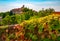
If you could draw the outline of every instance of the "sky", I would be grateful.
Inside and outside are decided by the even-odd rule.
[[[4,12],[9,11],[12,9],[17,8],[21,8],[24,4],[25,6],[25,7],[38,11],[42,9],[42,8],[47,9],[48,8],[52,8],[56,10],[54,11],[60,11],[60,0],[0,0],[0,12]]]

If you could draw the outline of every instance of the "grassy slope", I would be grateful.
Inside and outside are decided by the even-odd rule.
[[[60,16],[59,14],[51,14],[53,15],[44,16],[46,17],[41,17],[39,18],[35,16],[30,18],[29,20],[26,20],[19,25],[23,25],[24,22],[29,23],[37,21],[38,22],[44,22],[48,21],[49,23],[50,19],[52,19],[53,16],[55,20],[57,18]],[[0,28],[7,28],[9,26],[7,25],[5,26],[0,26]]]
[[[58,14],[51,14],[53,15],[49,15],[44,17],[37,18],[33,17],[31,19],[27,20],[26,20],[20,24],[21,25],[23,25],[24,22],[27,23],[35,22],[36,21],[41,23],[41,22],[45,23],[43,22],[50,22],[51,19],[57,19],[59,16],[60,18],[60,15]],[[55,18],[53,18],[53,17],[54,17]]]

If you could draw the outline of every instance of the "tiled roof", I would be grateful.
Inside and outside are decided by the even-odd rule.
[[[55,14],[60,14],[60,12],[52,12]]]
[[[22,11],[22,9],[20,8],[16,8],[18,9],[13,9],[11,10],[15,12]]]

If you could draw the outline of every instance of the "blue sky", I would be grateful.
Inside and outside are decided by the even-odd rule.
[[[46,9],[47,8],[54,8],[56,12],[57,11],[60,11],[60,0],[0,0],[0,12],[3,12],[8,11],[15,8],[19,8],[23,6],[21,5],[25,5],[25,7],[38,11],[42,9],[42,8]]]

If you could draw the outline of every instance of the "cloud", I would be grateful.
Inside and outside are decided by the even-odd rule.
[[[46,2],[47,1],[44,2],[40,2],[28,3],[29,2],[25,3],[21,2],[23,3],[16,2],[12,2],[7,4],[0,5],[0,12],[3,12],[8,11],[15,8],[19,8],[23,6],[21,5],[25,5],[25,7],[38,11],[42,9],[42,8],[46,9],[47,8],[53,8],[57,11],[60,11],[60,7],[59,2],[48,2],[50,1]]]

